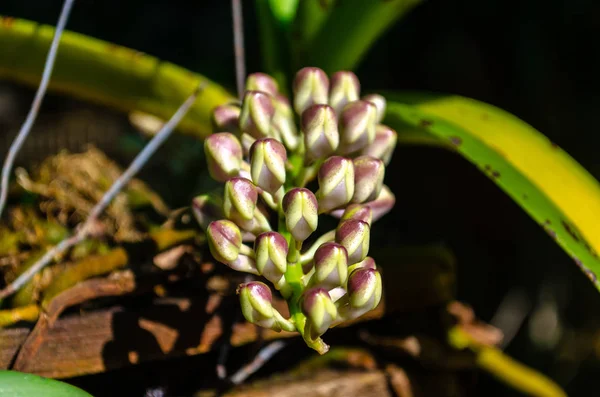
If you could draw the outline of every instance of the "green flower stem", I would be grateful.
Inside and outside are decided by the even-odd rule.
[[[270,231],[271,227],[269,221],[263,213],[257,208],[256,208],[254,212],[254,216],[255,218],[258,222],[261,228],[264,230]]]
[[[295,264],[299,262],[300,256],[300,251],[302,246],[302,242],[301,241],[297,241],[291,237],[290,236],[289,245],[289,250],[287,258],[288,262],[288,265]]]
[[[293,322],[289,320],[284,318],[277,310],[274,310],[274,315],[277,321],[277,322],[282,329],[289,332],[292,332],[297,331]]]
[[[318,247],[324,243],[329,242],[334,240],[336,231],[335,229],[334,229],[327,232],[320,236],[306,252],[300,256],[300,262],[302,265],[306,264],[311,261]]]
[[[312,164],[308,166],[304,166],[297,176],[295,180],[296,182],[296,186],[300,187],[304,187],[317,176],[319,170],[324,161],[322,159],[316,161]]]
[[[285,296],[288,304],[291,320],[294,324],[296,329],[302,336],[308,346],[321,354],[325,354],[330,347],[322,341],[321,337],[314,340],[310,338],[309,334],[305,333],[306,323],[306,318],[302,312],[300,306],[300,299],[305,289],[302,265],[299,261],[300,257],[301,242],[296,242],[287,229],[285,223],[285,217],[280,213],[278,224],[278,232],[284,236],[289,242],[289,248],[287,269],[284,275],[287,284],[291,291],[291,295]]]
[[[268,193],[264,191],[262,193],[261,191],[261,196],[265,202],[272,210],[277,211],[278,211],[279,207],[276,201],[271,194]]]
[[[240,254],[248,256],[252,258],[254,258],[255,257],[255,253],[253,249],[244,244],[242,244],[240,248]]]

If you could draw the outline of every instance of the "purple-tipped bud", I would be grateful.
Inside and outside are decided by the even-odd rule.
[[[377,109],[371,102],[358,100],[347,105],[343,110],[339,119],[340,139],[340,144],[338,151],[342,154],[349,154],[360,150],[373,143],[375,136]]]
[[[337,309],[326,289],[321,288],[312,288],[303,293],[301,307],[303,313],[307,319],[305,332],[308,332],[310,336],[313,340],[325,333],[337,317]]]
[[[286,171],[285,164],[287,160],[287,154],[284,146],[277,140],[270,138],[256,140],[250,149],[251,175],[253,181],[257,186],[273,195],[283,184],[286,178]]]
[[[295,150],[300,142],[297,130],[293,112],[288,100],[283,96],[280,95],[273,98],[273,102],[275,109],[275,113],[272,122],[272,132],[274,136],[282,141],[289,150]]]
[[[242,244],[242,238],[240,230],[236,224],[228,220],[219,220],[210,223],[207,228],[206,234],[211,254],[218,261],[227,264],[237,259],[239,255]]]
[[[329,103],[335,110],[338,115],[348,103],[358,100],[360,93],[360,83],[358,78],[353,72],[347,71],[338,71],[331,76],[331,86],[329,96]]]
[[[256,237],[254,248],[256,256],[256,265],[259,273],[276,286],[283,276],[287,268],[287,264],[288,244],[285,238],[280,234],[276,232],[265,232]]]
[[[385,172],[385,167],[383,162],[376,158],[369,156],[361,156],[353,159],[354,167],[354,176],[355,188],[352,202],[357,203],[361,203],[374,200],[378,197],[382,189]]]
[[[239,220],[250,220],[254,218],[254,211],[255,211],[258,198],[258,191],[251,181],[245,178],[236,177],[230,179],[226,182],[224,190],[223,211],[227,218],[236,222]]]
[[[271,132],[272,121],[275,110],[272,102],[272,98],[266,93],[258,91],[247,91],[244,97],[242,104],[240,118],[240,128],[242,132],[246,133],[255,138],[258,139],[270,136]]]
[[[336,242],[342,245],[346,248],[348,255],[348,262],[350,265],[362,261],[368,254],[370,239],[370,228],[367,223],[357,220],[348,220],[340,223],[336,231]]]
[[[364,148],[361,152],[362,155],[369,155],[381,159],[386,165],[389,164],[397,143],[397,135],[396,131],[387,126],[380,124],[376,125],[376,133],[374,142]]]
[[[253,281],[245,284],[241,284],[238,288],[238,293],[240,297],[240,301],[242,312],[246,320],[251,323],[266,328],[278,331],[281,329],[278,324],[272,304],[272,294],[268,286],[261,282]]]
[[[379,123],[382,121],[385,115],[386,107],[386,99],[382,96],[378,94],[371,94],[362,98],[362,100],[367,101],[372,103],[376,106],[377,110],[377,113],[376,122]]]
[[[339,137],[336,114],[333,108],[327,105],[312,105],[302,113],[301,124],[301,128],[304,135],[304,139],[307,159],[309,162],[326,157],[333,153],[337,148],[339,144]]]
[[[310,106],[316,104],[328,104],[329,84],[329,79],[323,70],[313,67],[305,67],[297,72],[293,83],[294,103],[294,108],[297,114],[300,115]]]
[[[359,220],[364,222],[371,226],[372,220],[372,211],[370,207],[364,205],[358,204],[351,204],[347,206],[340,219],[340,221],[351,220],[349,219]]]
[[[195,197],[192,201],[192,211],[198,223],[203,230],[205,230],[211,222],[225,217],[223,212],[222,201],[221,199],[208,194]]]
[[[243,159],[243,154],[241,145],[237,138],[232,133],[222,132],[209,135],[205,141],[204,145],[204,149],[208,165],[209,172],[212,178],[220,182],[224,182],[230,178],[238,175]]]
[[[319,191],[317,193],[320,213],[325,213],[349,203],[355,193],[355,175],[353,162],[350,159],[338,156],[332,156],[325,161],[320,168],[318,175]]]
[[[361,268],[351,273],[348,280],[348,294],[351,307],[355,309],[362,309],[367,311],[372,310],[377,307],[381,299],[382,293],[382,283],[381,276],[378,270],[369,268]]]
[[[246,85],[245,87],[246,91],[261,91],[266,93],[274,97],[278,92],[278,85],[275,79],[268,75],[263,73],[254,73],[249,75],[246,80]]]
[[[376,269],[376,264],[375,260],[371,257],[366,257],[365,259],[353,265],[349,266],[348,270],[348,274],[351,274],[356,270],[364,268],[371,269]]]
[[[239,120],[241,109],[238,104],[226,104],[217,107],[213,110],[212,117],[212,122],[214,131],[226,131],[235,134],[239,134]]]
[[[346,249],[342,245],[332,242],[328,242],[321,245],[316,251],[313,258],[315,269],[313,284],[328,290],[339,287],[345,287],[348,275],[348,257]]]
[[[285,215],[286,225],[288,230],[296,241],[303,241],[307,239],[311,233],[315,231],[318,225],[318,204],[315,195],[309,190],[305,188],[293,188],[284,197],[282,202],[283,210]]]
[[[367,206],[372,209],[373,218],[373,222],[381,218],[391,210],[395,204],[395,196],[387,186],[383,184],[383,187],[379,195],[375,200],[363,204]]]

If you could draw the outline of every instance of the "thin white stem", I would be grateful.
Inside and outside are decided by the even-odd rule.
[[[10,177],[15,160],[37,117],[39,110],[47,89],[52,73],[61,36],[67,22],[74,0],[65,0],[60,15],[46,60],[41,80],[39,86],[28,114],[25,121],[10,147],[3,165],[0,188],[0,215],[2,214],[7,200]]]
[[[233,384],[238,385],[240,384],[250,376],[258,370],[269,360],[282,349],[285,347],[285,342],[281,341],[275,341],[264,347],[266,348],[261,349],[253,361],[247,365],[246,365],[229,378],[229,379]]]
[[[204,85],[202,82],[179,108],[171,118],[150,141],[136,157],[125,171],[112,185],[97,204],[92,209],[85,222],[79,226],[76,233],[62,241],[48,251],[33,265],[18,277],[10,284],[0,291],[0,299],[7,297],[15,292],[52,261],[56,257],[83,240],[90,234],[90,230],[97,221],[99,216],[106,208],[115,197],[139,171],[159,147],[170,135],[194,103]]]
[[[245,65],[245,58],[244,37],[243,22],[242,7],[241,0],[232,0],[231,4],[232,6],[233,27],[234,39],[234,50],[235,58],[236,78],[237,90],[239,99],[242,99],[245,85],[244,82],[246,76]]]

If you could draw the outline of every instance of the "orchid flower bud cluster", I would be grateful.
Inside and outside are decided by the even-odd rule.
[[[205,150],[210,176],[223,184],[218,191],[197,197],[192,204],[199,224],[205,229],[210,250],[215,259],[235,270],[261,276],[265,282],[253,281],[240,285],[238,291],[244,316],[250,322],[270,329],[300,332],[309,346],[323,354],[329,348],[320,338],[329,328],[358,317],[375,308],[381,300],[382,290],[381,276],[373,259],[369,255],[371,225],[391,209],[396,199],[384,183],[385,167],[389,162],[396,144],[396,131],[382,124],[386,103],[382,96],[375,94],[360,97],[360,84],[355,74],[347,71],[336,72],[329,78],[320,68],[307,67],[298,72],[293,84],[293,98],[291,102],[280,93],[276,80],[260,72],[247,77],[245,95],[240,103],[225,104],[216,108],[213,114],[214,133],[205,140]],[[272,291],[267,282],[287,300],[291,318],[286,318],[272,306]],[[332,216],[339,219],[338,227],[315,237],[321,216]]]

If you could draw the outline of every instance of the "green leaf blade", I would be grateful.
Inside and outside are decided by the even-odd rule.
[[[599,290],[600,288],[596,275],[600,273],[600,260],[597,254],[600,250],[600,228],[596,221],[600,216],[600,185],[587,171],[565,152],[552,143],[543,135],[521,120],[495,107],[470,99],[457,96],[421,95],[388,95],[389,100],[400,100],[389,103],[385,123],[398,130],[400,143],[407,137],[406,142],[420,144],[432,144],[435,139],[439,145],[453,149],[480,169],[528,213],[572,258]]]
[[[127,112],[138,111],[151,114],[167,120],[201,81],[206,83],[198,99],[180,125],[179,129],[203,138],[211,132],[211,111],[217,106],[236,99],[223,88],[205,77],[180,67],[134,50],[65,30],[62,37],[49,89]],[[53,27],[25,20],[0,16],[0,78],[6,78],[37,87],[39,82],[46,55],[54,32]]]
[[[36,375],[11,371],[0,371],[0,396],[11,397],[92,397],[90,394],[76,387],[60,381],[44,378]]]
[[[339,70],[353,70],[376,40],[401,17],[405,15],[423,0],[373,0],[369,1],[361,0],[346,0],[338,2],[330,13],[326,21],[317,34],[307,52],[313,55],[309,59],[309,63],[303,66],[316,66],[322,68],[329,74]]]

